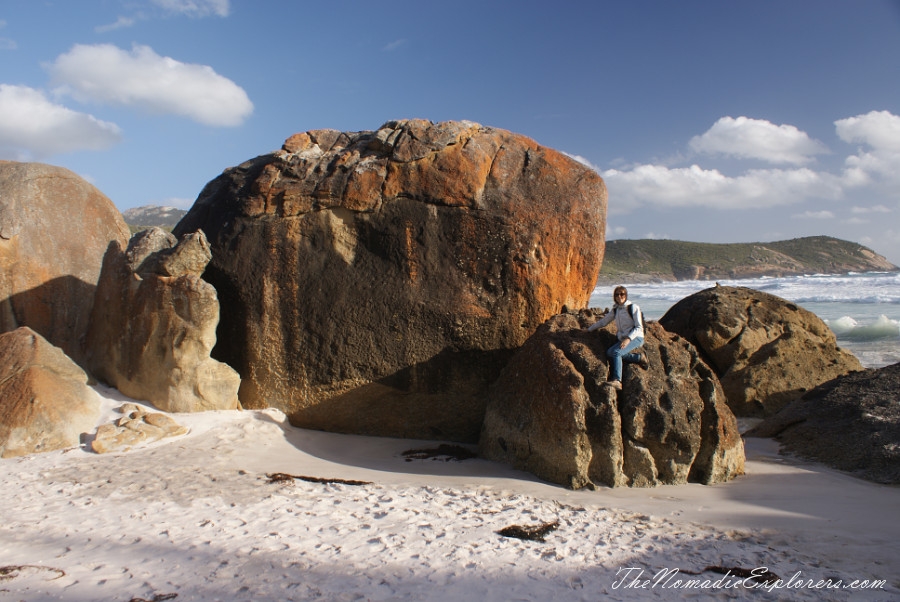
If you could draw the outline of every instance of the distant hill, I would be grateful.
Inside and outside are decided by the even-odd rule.
[[[123,212],[123,217],[131,229],[132,233],[155,226],[170,230],[176,225],[187,212],[186,210],[178,209],[173,207],[155,206],[149,205],[130,209]]]
[[[600,275],[600,282],[636,282],[690,280],[738,279],[766,276],[778,277],[805,274],[839,274],[853,272],[886,271],[900,271],[898,267],[873,251],[859,244],[824,236],[816,236],[766,243],[743,243],[719,244],[664,240],[607,240],[605,256]]]

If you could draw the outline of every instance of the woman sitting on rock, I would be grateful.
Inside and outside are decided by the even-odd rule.
[[[621,389],[621,382],[623,361],[629,363],[637,363],[645,368],[647,363],[643,353],[633,351],[642,345],[644,341],[644,327],[640,308],[635,304],[627,300],[627,289],[623,286],[617,286],[613,292],[614,304],[613,309],[586,330],[591,331],[604,327],[615,318],[618,342],[609,348],[606,353],[611,360],[610,376],[607,384],[616,389]]]

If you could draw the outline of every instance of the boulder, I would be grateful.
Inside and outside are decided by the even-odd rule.
[[[69,170],[44,164],[0,161],[0,332],[12,331],[21,326],[28,326],[80,364],[84,365],[83,339],[87,330],[95,290],[104,254],[111,242],[127,243],[130,231],[113,203],[93,186]]]
[[[95,300],[88,338],[88,365],[93,374],[129,397],[150,402],[163,411],[180,412],[237,409],[240,376],[228,366],[211,358],[210,353],[216,341],[219,307],[216,290],[200,276],[210,259],[210,250],[204,234],[200,232],[185,235],[177,242],[174,236],[157,227],[134,235],[125,251],[115,242],[106,254]]]
[[[775,437],[782,445],[782,451],[820,462],[869,480],[886,484],[900,484],[900,405],[897,400],[900,389],[900,363],[877,369],[869,369],[838,377],[813,389],[749,431],[746,436]]]
[[[835,335],[823,321],[814,314],[795,304],[774,295],[744,287],[716,286],[688,296],[673,306],[659,321],[665,328],[686,338],[698,348],[718,375],[731,408],[737,416],[760,417],[772,415],[809,390],[838,376],[863,368],[856,357],[838,347]]]
[[[643,350],[648,360],[648,368],[625,363],[622,391],[605,384],[609,372],[605,352],[616,340],[613,325],[592,333],[583,330],[599,317],[592,309],[576,313],[559,314],[542,325],[509,362],[498,380],[492,385],[480,442],[480,455],[532,473],[542,479],[576,489],[594,485],[643,487],[690,482],[709,484],[726,481],[744,472],[744,452],[735,417],[727,406],[717,377],[685,339],[664,330],[658,323],[646,323]]]
[[[121,451],[127,451],[132,448],[151,443],[162,439],[186,434],[188,430],[166,414],[150,412],[134,403],[127,403],[117,409],[123,416],[114,422],[101,425],[91,443],[91,447],[94,452],[100,454]]]
[[[476,442],[484,412],[483,393],[515,349],[544,321],[567,305],[584,307],[593,289],[603,256],[607,192],[595,171],[523,136],[473,123],[411,120],[386,123],[376,131],[348,133],[321,129],[291,136],[281,150],[246,162],[209,183],[174,232],[206,231],[214,256],[204,276],[219,292],[223,312],[215,356],[238,370],[242,377],[240,399],[247,408],[275,407],[285,412],[295,426],[349,433]]]
[[[89,376],[57,347],[52,345],[28,327],[21,327],[11,332],[0,334],[0,457],[5,458],[69,448],[80,444],[82,434],[93,431],[99,417],[101,402],[96,392],[89,385]]]

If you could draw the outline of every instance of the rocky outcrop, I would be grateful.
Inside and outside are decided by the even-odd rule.
[[[900,363],[875,370],[869,369],[838,377],[812,390],[748,432],[748,436],[776,438],[782,445],[782,451],[827,464],[866,479],[885,484],[900,484],[900,405],[897,400],[900,389]]]
[[[480,445],[481,456],[533,473],[540,478],[576,489],[594,484],[641,487],[692,482],[708,484],[726,481],[744,472],[744,452],[735,417],[728,408],[716,376],[687,341],[651,322],[646,325],[646,339],[642,348],[648,360],[648,368],[626,363],[621,392],[605,384],[608,372],[605,350],[616,341],[612,326],[590,334],[583,329],[598,319],[592,311],[555,315],[537,331],[513,357],[491,389]]]
[[[863,368],[858,359],[838,347],[835,335],[819,317],[799,306],[776,296],[744,287],[715,286],[692,295],[675,304],[659,321],[666,329],[682,336],[698,347],[718,375],[731,408],[737,416],[761,417],[771,415],[816,386],[837,377]]]
[[[475,442],[484,413],[483,390],[497,375],[513,349],[522,344],[538,325],[565,306],[584,307],[594,286],[603,255],[606,206],[606,187],[594,170],[522,136],[472,123],[412,120],[387,123],[376,131],[346,133],[324,129],[291,136],[280,151],[248,161],[209,183],[174,233],[204,229],[212,245],[213,258],[204,276],[219,292],[223,315],[215,356],[237,369],[243,378],[240,399],[246,408],[273,406],[285,411],[294,425],[341,432]]]
[[[91,443],[91,449],[97,454],[125,451],[166,438],[187,434],[188,429],[180,425],[168,415],[156,412],[150,412],[136,404],[127,403],[117,409],[123,416],[114,422],[101,425],[98,429]]]
[[[127,243],[129,230],[113,203],[93,186],[69,170],[44,164],[0,161],[0,332],[12,331],[21,326],[28,326],[83,366],[84,357],[82,345],[88,326],[93,296],[100,272],[103,256],[111,242]]]
[[[115,242],[106,255],[95,301],[88,339],[88,364],[93,374],[129,397],[149,401],[163,411],[176,412],[233,409],[238,407],[239,375],[228,366],[211,358],[210,353],[216,341],[216,328],[219,318],[219,305],[215,289],[200,277],[210,258],[209,246],[202,232],[184,235],[177,243],[174,236],[157,228],[135,234],[125,251]]]
[[[0,334],[0,457],[5,458],[69,448],[80,444],[81,435],[93,431],[100,414],[100,399],[96,392],[88,386],[89,376],[59,349],[28,327],[21,327],[11,332]]]

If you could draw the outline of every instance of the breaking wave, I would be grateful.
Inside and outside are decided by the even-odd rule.
[[[839,339],[845,339],[855,341],[876,341],[900,338],[900,322],[891,319],[884,315],[880,315],[874,323],[868,324],[861,324],[851,317],[845,316],[835,320],[825,321]]]
[[[716,282],[724,286],[745,287],[766,292],[800,304],[813,303],[900,304],[900,273],[868,273],[864,274],[798,276],[781,278],[767,277],[736,280],[720,280]],[[692,294],[714,286],[716,281],[687,281],[638,284],[626,284],[631,294],[646,300],[666,301],[672,304]],[[608,297],[613,287],[597,287],[594,293],[600,297]]]

